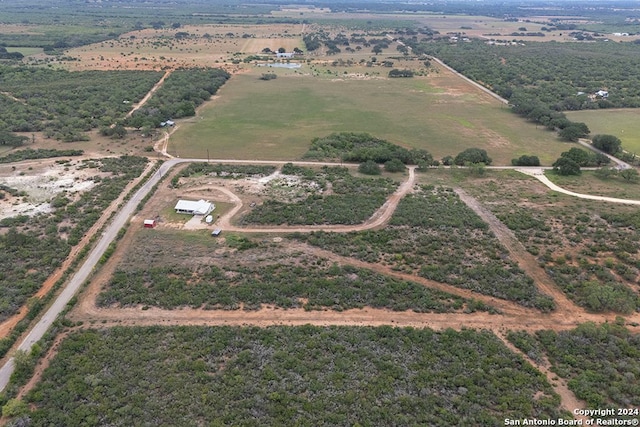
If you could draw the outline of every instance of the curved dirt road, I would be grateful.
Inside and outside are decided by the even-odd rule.
[[[216,227],[229,231],[256,233],[269,233],[298,232],[303,233],[315,231],[324,231],[347,232],[368,230],[382,225],[389,221],[396,209],[400,201],[405,195],[411,191],[415,182],[415,166],[409,167],[409,176],[384,203],[370,218],[363,223],[355,225],[320,225],[298,226],[256,227],[251,226],[243,227],[236,226],[231,224],[231,220],[243,206],[242,202],[239,197],[229,190],[221,187],[211,187],[223,192],[229,196],[236,205],[236,206],[219,219]]]
[[[533,168],[529,169],[515,168],[513,169],[519,172],[531,176],[537,179],[549,188],[554,191],[575,197],[583,199],[602,201],[613,203],[623,204],[640,205],[640,200],[624,199],[602,196],[598,196],[573,192],[560,187],[548,179],[544,174],[542,169]]]

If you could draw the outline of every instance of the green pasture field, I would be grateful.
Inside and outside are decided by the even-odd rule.
[[[587,110],[566,112],[567,117],[573,121],[586,123],[591,131],[591,135],[602,134],[609,134],[614,135],[621,139],[622,143],[622,148],[633,153],[640,152],[640,109],[612,109],[610,110]]]
[[[8,47],[6,48],[8,52],[19,52],[26,56],[32,55],[39,54],[43,52],[43,48],[33,47]]]
[[[206,158],[208,148],[212,158],[261,159],[299,159],[308,149],[312,138],[325,136],[333,132],[367,132],[375,136],[406,147],[427,149],[437,158],[456,154],[469,147],[485,148],[496,164],[509,164],[512,158],[525,154],[538,155],[543,164],[552,164],[566,148],[553,132],[544,131],[512,114],[509,109],[446,71],[441,71],[430,76],[407,79],[390,79],[370,74],[375,72],[386,73],[386,68],[314,66],[305,65],[297,70],[256,67],[244,74],[235,75],[219,90],[219,97],[199,110],[199,117],[183,122],[170,140],[169,153],[183,157]],[[262,73],[276,73],[277,79],[266,81],[258,79]]]

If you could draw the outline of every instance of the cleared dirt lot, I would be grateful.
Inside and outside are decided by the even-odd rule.
[[[72,198],[82,192],[90,189],[96,184],[91,177],[100,176],[94,169],[84,169],[79,167],[83,164],[78,160],[69,161],[57,159],[52,160],[48,159],[25,162],[16,165],[4,164],[0,165],[0,184],[16,190],[19,194],[14,196],[3,190],[4,198],[0,199],[0,219],[21,215],[27,215],[31,216],[41,213],[51,212],[52,208],[49,202],[57,195],[63,193]]]

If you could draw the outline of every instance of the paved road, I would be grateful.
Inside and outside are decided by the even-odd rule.
[[[82,285],[89,277],[100,259],[121,228],[125,225],[137,206],[164,174],[179,161],[171,160],[164,163],[160,168],[132,197],[117,214],[76,274],[74,274],[58,297],[21,343],[18,349],[29,353],[34,344],[40,340]],[[13,356],[0,369],[0,391],[4,390],[15,367]]]

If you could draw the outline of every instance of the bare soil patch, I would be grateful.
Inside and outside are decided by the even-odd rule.
[[[70,198],[74,198],[93,187],[95,183],[92,178],[97,176],[104,175],[97,172],[93,169],[81,169],[82,161],[75,159],[68,161],[57,159],[42,159],[42,160],[22,162],[17,164],[0,164],[0,181],[5,185],[18,191],[20,195],[12,196],[7,193],[4,198],[0,200],[0,219],[21,215],[27,215],[31,216],[52,211],[50,203],[52,198],[59,194],[64,193]]]

